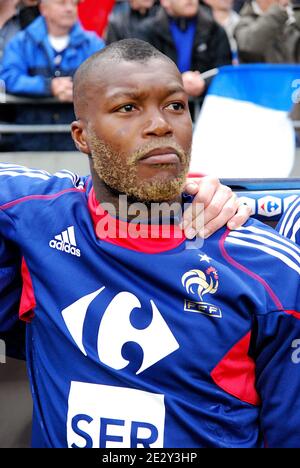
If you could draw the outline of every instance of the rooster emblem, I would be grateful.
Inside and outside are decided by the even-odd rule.
[[[200,270],[196,269],[191,270],[184,274],[182,278],[182,284],[185,288],[188,293],[197,294],[202,302],[203,300],[203,296],[208,293],[213,294],[217,291],[219,283],[217,270],[213,267],[210,267],[204,272]]]

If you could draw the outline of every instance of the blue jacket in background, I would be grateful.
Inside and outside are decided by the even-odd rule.
[[[51,97],[51,81],[54,77],[65,76],[73,76],[78,67],[91,55],[104,47],[104,42],[95,33],[84,31],[78,21],[70,31],[70,40],[68,46],[60,55],[60,63],[57,63],[56,54],[48,39],[48,31],[44,17],[39,17],[24,30],[18,33],[6,46],[1,66],[0,79],[4,80],[7,93],[26,96]],[[55,105],[51,104],[21,105],[16,110],[16,123],[50,124],[55,123],[70,123],[74,118],[73,105],[63,103]],[[70,136],[65,134],[41,134],[37,139],[32,135],[17,135],[14,144],[14,150],[73,150],[74,146]]]

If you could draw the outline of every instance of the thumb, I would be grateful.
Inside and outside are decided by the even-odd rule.
[[[194,195],[199,192],[199,187],[197,183],[191,181],[187,181],[184,187],[184,191],[189,194]]]

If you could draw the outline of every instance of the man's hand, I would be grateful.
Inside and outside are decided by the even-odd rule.
[[[184,88],[187,94],[194,97],[202,95],[205,90],[206,84],[205,86],[205,81],[203,80],[199,71],[187,71],[182,74],[183,84],[184,84]]]
[[[51,86],[51,90],[54,97],[57,97],[58,100],[62,102],[73,102],[73,87],[72,78],[70,77],[57,77],[52,79]]]
[[[222,227],[226,224],[229,229],[236,229],[245,223],[250,216],[252,210],[248,206],[239,202],[238,198],[229,187],[222,185],[218,179],[210,176],[199,178],[191,178],[187,180],[183,190],[190,195],[195,195],[194,199],[190,207],[184,212],[182,225],[187,238],[191,239],[197,235],[206,238]]]

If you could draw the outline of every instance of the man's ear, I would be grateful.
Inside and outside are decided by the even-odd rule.
[[[71,132],[76,148],[81,152],[89,155],[90,153],[90,149],[87,140],[87,134],[85,126],[83,122],[79,119],[80,120],[73,121],[71,125]]]

